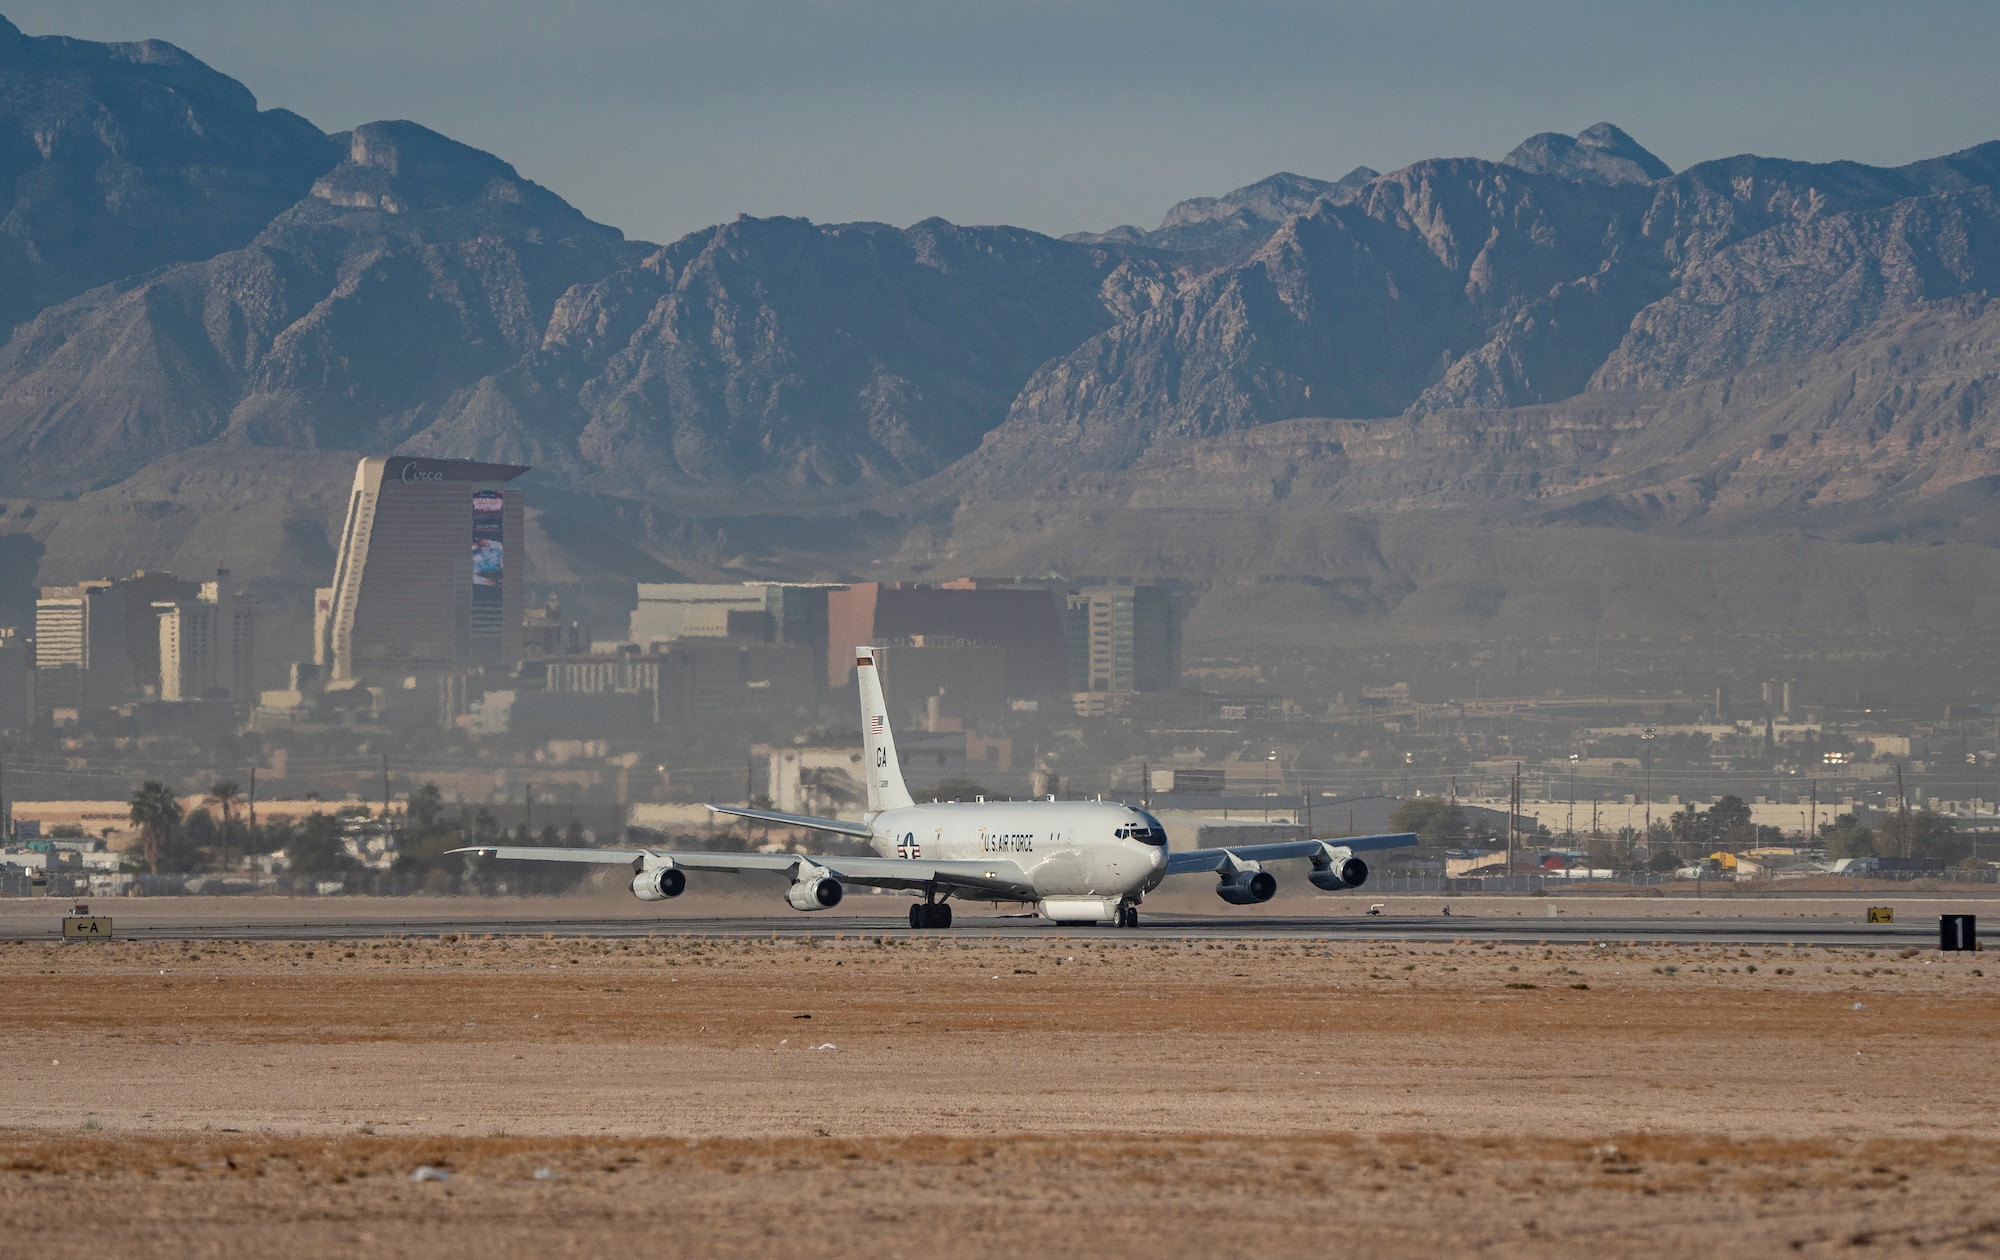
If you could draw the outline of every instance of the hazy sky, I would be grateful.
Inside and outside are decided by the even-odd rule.
[[[1895,164],[2000,137],[2000,3],[1675,1],[1483,3],[1143,3],[1138,0],[742,0],[710,4],[564,0],[0,0],[0,9],[27,32],[113,40],[164,37],[249,85],[264,106],[292,108],[329,132],[379,118],[409,118],[500,155],[586,212],[637,237],[663,241],[739,213],[909,223],[935,214],[967,223],[1013,223],[1057,234],[1132,222],[1151,227],[1178,198],[1222,192],[1282,169],[1331,179],[1359,163],[1386,170],[1429,156],[1500,156],[1526,135],[1613,120],[1675,167],[1739,152]]]

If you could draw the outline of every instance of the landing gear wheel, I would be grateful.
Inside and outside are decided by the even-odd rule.
[[[1117,916],[1117,926],[1121,928],[1137,928],[1139,924],[1139,915],[1136,906],[1127,905],[1119,908]]]
[[[909,922],[912,929],[946,929],[951,926],[952,914],[949,905],[944,903],[922,903],[911,906],[909,912]]]
[[[919,929],[926,926],[925,913],[928,907],[920,903],[910,905],[908,919],[910,928]]]
[[[952,912],[950,906],[945,903],[939,903],[931,907],[931,926],[940,929],[949,929],[952,924]]]

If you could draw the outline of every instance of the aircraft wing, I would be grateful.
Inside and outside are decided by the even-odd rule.
[[[634,849],[618,849],[509,846],[474,846],[449,850],[447,854],[468,854],[508,860],[526,860],[633,865],[645,857],[645,851]]]
[[[640,849],[602,849],[512,846],[472,846],[448,851],[505,860],[623,864],[634,868],[671,866],[683,869],[727,873],[766,871],[797,877],[801,867],[810,866],[845,883],[858,886],[914,890],[933,888],[979,899],[1036,900],[1038,895],[1023,871],[1012,861],[927,861],[865,856],[855,857],[778,853],[727,853]]]
[[[707,805],[709,812],[782,825],[802,827],[865,839],[872,838],[872,830],[864,824],[775,811],[729,806]]]
[[[1235,861],[1258,862],[1339,854],[1342,849],[1351,852],[1411,846],[1419,842],[1416,833],[1399,833],[1362,837],[1351,837],[1325,840],[1309,839],[1181,851],[1168,853],[1167,874],[1215,871]]]

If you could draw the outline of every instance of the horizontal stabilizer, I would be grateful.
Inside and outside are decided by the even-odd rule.
[[[714,813],[733,816],[772,824],[807,828],[865,839],[871,838],[872,833],[869,827],[863,824],[776,811],[731,806],[707,805],[707,809]]]

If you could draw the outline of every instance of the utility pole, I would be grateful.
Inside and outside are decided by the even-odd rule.
[[[1815,777],[1811,782],[1811,800],[1809,820],[1808,844],[1816,844],[1818,836],[1817,813],[1818,806],[1817,793],[1817,780]]]
[[[532,781],[524,783],[524,818],[523,829],[525,838],[524,843],[533,843],[532,818]]]
[[[1510,875],[1514,864],[1521,794],[1521,763],[1517,762],[1511,785],[1507,838],[1506,866]]]
[[[1908,800],[1904,785],[1903,766],[1899,763],[1896,768],[1899,806],[1899,821],[1901,829],[1902,854],[1905,858],[1912,856],[1912,838],[1910,834]]]
[[[383,805],[382,810],[382,833],[384,841],[385,854],[391,840],[389,759],[386,753],[382,756]]]
[[[254,842],[257,828],[256,817],[256,781],[257,767],[253,765],[249,772],[248,815],[248,825],[251,838]]]
[[[1645,787],[1645,827],[1644,836],[1650,856],[1651,796],[1650,778],[1651,772],[1651,742],[1655,736],[1654,728],[1647,727],[1642,734],[1642,758],[1644,765]]]

